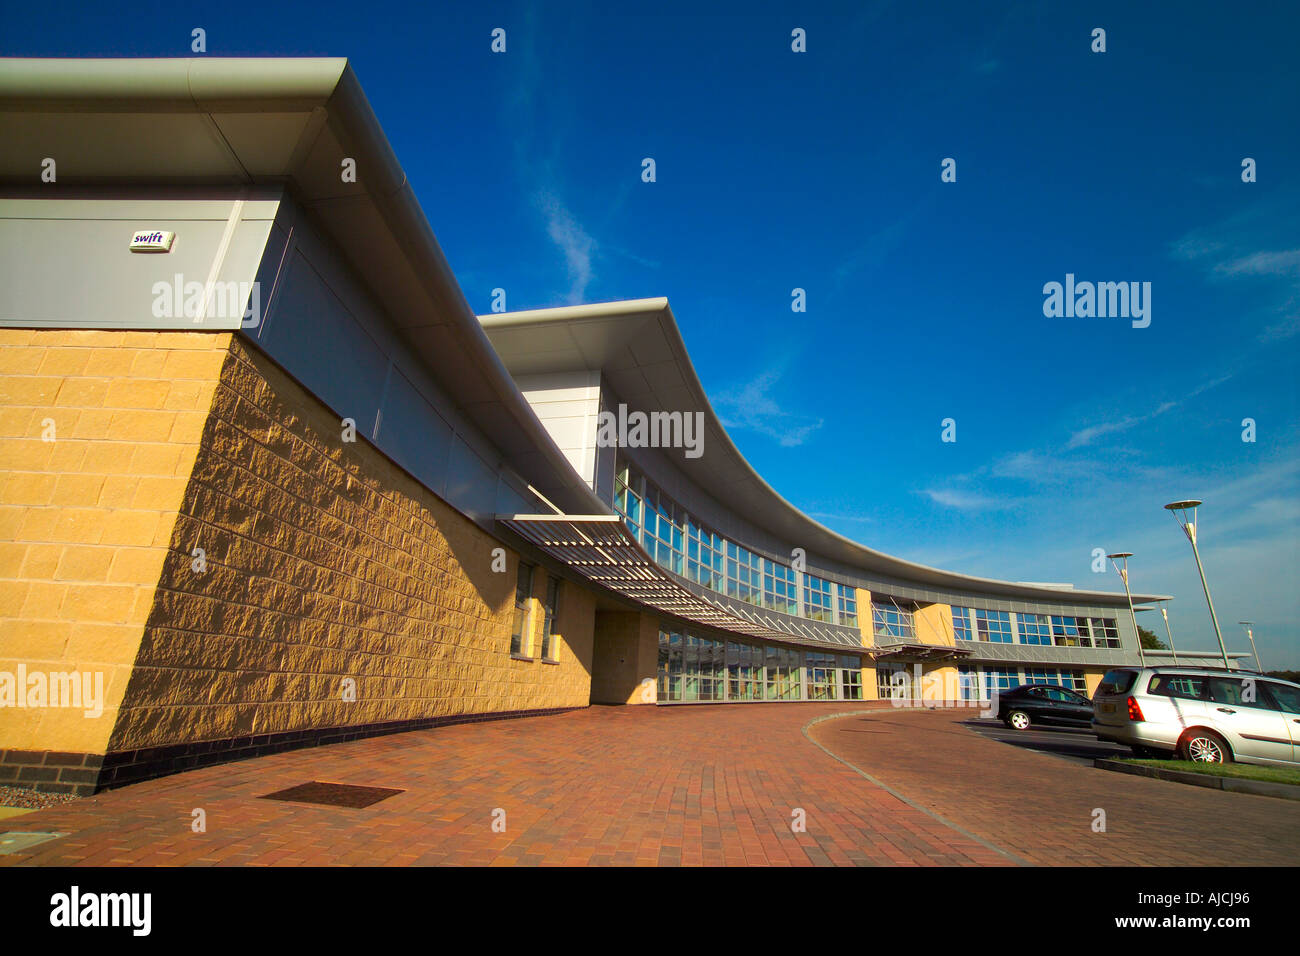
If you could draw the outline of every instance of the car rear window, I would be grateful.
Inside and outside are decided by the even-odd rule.
[[[1152,678],[1148,687],[1148,694],[1187,699],[1203,699],[1205,695],[1206,678],[1201,676],[1195,676],[1171,674],[1158,674]]]
[[[1126,693],[1132,686],[1137,675],[1136,671],[1124,669],[1109,670],[1102,679],[1096,691],[1097,695],[1116,695]]]

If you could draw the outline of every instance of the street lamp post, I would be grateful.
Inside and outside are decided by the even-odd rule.
[[[1130,610],[1130,614],[1134,632],[1138,647],[1141,665],[1145,668],[1145,656],[1140,632],[1138,628],[1129,581],[1127,566],[1127,560],[1133,553],[1123,552],[1106,555],[1112,562],[1123,581]]]
[[[1167,609],[1162,603],[1160,610],[1166,627],[1167,633],[1174,664],[1177,666],[1177,658],[1171,628],[1168,617]]]
[[[1252,649],[1252,651],[1256,659],[1257,671],[1262,674],[1262,667],[1253,636],[1253,622],[1245,621],[1237,623],[1245,627]]]
[[[1202,502],[1198,500],[1186,500],[1169,503],[1163,507],[1172,513],[1192,545],[1195,561],[1199,572],[1214,628],[1221,650],[1225,671],[1231,668],[1223,639],[1199,554],[1197,539],[1197,509]]]

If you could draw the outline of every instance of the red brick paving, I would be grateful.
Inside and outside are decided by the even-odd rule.
[[[59,831],[70,835],[12,856],[0,856],[3,865],[727,865],[987,865],[1013,862],[983,840],[1037,863],[1293,862],[1297,815],[1293,804],[1097,771],[990,741],[953,722],[953,714],[901,712],[838,704],[596,708],[552,716],[452,726],[274,755],[154,780],[4,821],[0,829]],[[257,799],[264,795],[312,780],[398,788],[406,791],[363,810]],[[816,747],[801,731],[815,717],[860,710],[855,716],[817,724],[813,738],[979,840],[906,803]],[[1093,834],[1088,825],[1095,805],[1108,809],[1110,833]],[[807,833],[791,832],[791,810],[806,810]],[[191,832],[192,809],[206,810],[207,833]],[[493,809],[506,810],[506,833],[491,831]]]
[[[823,704],[597,708],[553,716],[460,725],[273,755],[154,780],[13,819],[4,829],[60,831],[70,834],[20,855],[0,857],[0,864],[331,865],[365,864],[608,865],[744,865],[999,864],[1006,858],[896,799],[808,742],[800,730],[813,717],[856,709],[853,704]],[[313,780],[405,789],[368,809],[346,809],[257,799],[263,795]],[[807,833],[791,832],[792,809],[807,811]],[[191,832],[192,809],[206,810],[207,833]],[[506,810],[506,833],[491,830],[492,811]]]
[[[973,715],[967,710],[884,712],[819,723],[808,730],[810,736],[835,754],[948,821],[1037,865],[1099,864],[1171,866],[1294,865],[1300,861],[1300,805],[1283,799],[1232,793],[1105,771],[985,738],[960,723]],[[1106,812],[1106,833],[1092,832],[1093,811],[1098,807]]]

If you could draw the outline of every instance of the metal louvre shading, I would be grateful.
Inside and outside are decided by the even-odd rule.
[[[803,628],[791,632],[776,627],[770,618],[755,611],[742,615],[684,587],[666,570],[658,565],[631,534],[619,515],[497,515],[498,522],[540,550],[604,588],[643,605],[684,620],[751,637],[813,647],[863,651],[860,645],[849,646],[831,636],[823,637],[814,630]]]
[[[951,660],[961,660],[971,657],[971,651],[942,645],[932,645],[913,643],[895,643],[893,644],[877,645],[870,655],[876,660],[899,658],[906,660],[924,660],[928,661]]]

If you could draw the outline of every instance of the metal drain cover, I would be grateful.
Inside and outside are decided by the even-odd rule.
[[[0,855],[7,855],[24,852],[40,844],[66,836],[66,833],[56,832],[22,831],[0,833]]]
[[[362,786],[314,781],[265,795],[260,798],[285,801],[354,808],[364,808],[406,791],[399,789]]]

